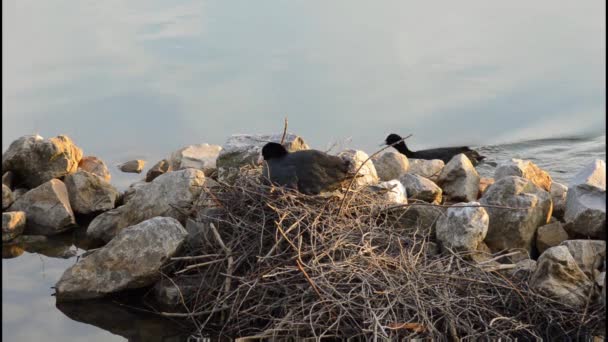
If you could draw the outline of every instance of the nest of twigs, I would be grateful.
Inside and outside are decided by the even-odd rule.
[[[482,339],[553,339],[576,338],[596,334],[605,320],[604,308],[591,303],[587,308],[573,308],[529,290],[527,279],[510,277],[504,271],[483,269],[465,254],[448,251],[438,255],[430,228],[406,223],[400,219],[411,207],[390,207],[377,192],[355,191],[329,196],[308,196],[268,185],[260,181],[259,169],[244,170],[234,185],[221,184],[207,189],[193,216],[206,232],[189,247],[188,256],[174,260],[172,281],[179,285],[182,279],[197,279],[197,290],[184,292],[181,316],[189,317],[201,332],[213,330],[219,336],[235,338],[244,336],[333,338],[372,337],[396,339],[420,338],[477,340]]]

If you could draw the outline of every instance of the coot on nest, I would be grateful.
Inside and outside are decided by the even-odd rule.
[[[289,153],[281,144],[270,142],[265,145],[262,150],[262,155],[265,161],[263,172],[264,176],[268,178],[273,183],[295,189],[302,193],[310,195],[318,194],[323,191],[332,191],[338,189],[344,181],[348,178],[349,162],[336,156],[329,155],[323,152],[315,150],[305,150]]]
[[[476,165],[486,157],[481,155],[477,151],[473,150],[466,146],[458,147],[439,148],[415,151],[409,150],[404,141],[401,141],[393,146],[395,149],[409,158],[432,160],[430,159],[441,159],[444,163],[448,163],[452,158],[454,156],[458,154],[463,153],[470,159],[473,165]],[[392,145],[403,138],[395,133],[388,135],[385,141],[386,145]]]

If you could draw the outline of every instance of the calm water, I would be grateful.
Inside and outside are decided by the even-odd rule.
[[[563,3],[558,6],[548,0],[495,3],[479,0],[437,5],[411,1],[385,1],[380,7],[370,2],[300,0],[264,2],[242,1],[140,0],[127,1],[3,1],[3,52],[2,151],[20,135],[37,133],[45,137],[68,134],[86,153],[104,159],[112,171],[112,183],[122,190],[143,176],[119,173],[113,165],[137,157],[148,161],[147,168],[181,146],[199,143],[222,144],[231,133],[281,133],[285,115],[289,117],[289,130],[304,137],[313,148],[326,149],[337,143],[337,148],[352,147],[374,152],[388,133],[415,134],[408,142],[412,150],[463,144],[479,147],[495,163],[511,157],[530,159],[549,171],[556,180],[566,183],[573,173],[594,158],[605,159],[605,2]],[[185,339],[166,322],[129,313],[122,308],[102,303],[83,304],[84,313],[72,308],[56,309],[51,287],[84,247],[69,233],[42,246],[14,246],[3,250],[3,338],[8,341],[96,341],[151,340],[149,333],[166,332],[165,341]],[[492,175],[492,168],[486,165],[479,168],[482,175]],[[117,317],[133,324],[125,326],[107,318]]]

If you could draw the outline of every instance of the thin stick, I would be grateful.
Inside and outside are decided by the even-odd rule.
[[[285,117],[284,122],[284,128],[282,137],[280,142],[281,146],[284,142],[286,137],[288,124],[288,120],[287,117]]]

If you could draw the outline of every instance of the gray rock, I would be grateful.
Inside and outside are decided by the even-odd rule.
[[[511,176],[515,176],[527,179],[545,191],[551,191],[552,179],[548,173],[540,168],[529,160],[512,159],[500,165],[496,168],[494,177],[496,181],[503,178]]]
[[[387,202],[393,204],[407,204],[407,197],[406,190],[399,180],[394,179],[394,180],[379,183],[378,185],[373,185],[369,186],[370,190],[378,194]]]
[[[563,221],[565,212],[565,208],[567,195],[568,187],[560,183],[553,182],[551,186],[551,190],[550,192],[552,197],[553,205],[553,215],[557,220]]]
[[[94,156],[84,156],[80,161],[78,167],[80,169],[86,171],[99,177],[103,180],[109,183],[111,180],[111,175],[105,163],[100,159]]]
[[[117,166],[122,172],[129,173],[141,173],[145,165],[145,161],[143,160],[133,160],[117,165]]]
[[[122,230],[108,244],[84,258],[68,269],[64,273],[56,285],[56,295],[58,301],[87,299],[100,297],[123,290],[144,287],[155,283],[160,277],[160,269],[180,248],[187,234],[185,230],[177,220],[167,217],[155,217]]]
[[[157,163],[147,172],[145,181],[147,182],[151,182],[152,181],[157,177],[163,174],[168,172],[173,171],[171,164],[167,159],[163,159]]]
[[[268,142],[273,142],[280,143],[283,134],[263,135],[238,134],[230,136],[222,148],[215,163],[218,171],[218,180],[229,183],[233,181],[239,170],[242,166],[255,164],[260,156],[262,147]],[[302,138],[293,134],[286,134],[284,145],[289,152],[294,152],[300,150],[307,150],[309,148]]]
[[[601,240],[565,240],[560,245],[568,248],[568,250],[582,271],[592,279],[593,279],[594,271],[600,269],[606,256],[606,242]]]
[[[373,158],[372,159],[374,165],[378,176],[381,181],[388,181],[392,180],[397,179],[404,174],[408,172],[409,168],[409,162],[407,157],[400,153],[391,151],[382,154]]]
[[[116,200],[119,194],[117,190],[110,184],[98,176],[83,170],[80,170],[75,173],[66,176],[64,180],[68,193],[71,207],[75,213],[84,214],[110,210],[114,208]]]
[[[563,228],[561,222],[557,221],[539,227],[537,231],[536,242],[536,246],[539,253],[543,253],[547,249],[558,245],[564,241],[568,239],[568,234]]]
[[[122,204],[125,204],[130,201],[130,200],[135,194],[137,190],[145,187],[149,184],[145,181],[139,181],[132,183],[127,190],[126,189],[122,195]]]
[[[450,206],[447,210],[447,214],[441,217],[438,222],[436,228],[436,236],[443,248],[448,248],[455,251],[476,251],[479,245],[485,238],[487,233],[489,222],[489,217],[484,208],[480,207],[472,207],[480,205],[477,201],[476,202],[460,203]]]
[[[516,263],[514,268],[508,272],[510,276],[520,279],[529,279],[533,275],[536,270],[537,266],[537,261],[530,259],[523,259]]]
[[[53,179],[29,191],[18,199],[9,209],[11,211],[25,211],[27,219],[26,226],[24,233],[30,235],[53,235],[67,230],[75,226],[75,221],[74,214],[71,208],[66,187],[60,180]]]
[[[529,208],[527,209],[515,209],[491,207],[485,207],[490,219],[488,231],[485,241],[493,252],[516,248],[520,248],[530,253],[534,242],[534,236],[537,228],[547,223],[551,216],[552,203],[550,193],[538,187],[529,180],[514,176],[509,176],[496,181],[487,191],[480,200],[481,205],[496,206],[501,206],[513,208]]]
[[[69,137],[62,135],[53,138],[45,139],[40,136],[37,135],[33,136],[24,136],[14,141],[9,147],[2,157],[2,171],[13,171],[18,178],[31,188],[36,187],[54,178],[60,178],[77,170],[78,164],[82,156],[82,150],[75,145]]]
[[[416,174],[407,173],[399,178],[399,179],[406,189],[409,200],[419,200],[431,203],[438,204],[442,202],[442,189],[430,180]]]
[[[565,228],[570,235],[591,238],[606,239],[606,188],[605,184],[606,172],[605,162],[598,159],[580,171],[572,180],[569,185],[566,200],[566,205],[564,219],[566,223]]]
[[[2,241],[4,242],[9,241],[13,239],[22,234],[25,227],[26,221],[26,216],[24,212],[20,211],[16,211],[14,212],[8,212],[2,213]]]
[[[14,197],[12,192],[10,188],[2,183],[2,210],[4,210],[8,208],[14,201]]]
[[[165,308],[173,308],[182,304],[182,298],[189,298],[196,294],[201,287],[201,284],[205,281],[199,276],[180,276],[182,275],[170,279],[164,278],[157,282],[154,287],[154,294],[157,301]]]
[[[14,201],[16,201],[26,193],[28,192],[28,189],[24,188],[18,188],[14,190],[13,190],[12,194],[13,194]]]
[[[15,177],[14,173],[10,171],[5,171],[2,177],[2,184],[6,186],[10,189],[13,189],[13,186],[15,181]]]
[[[198,197],[205,182],[205,177],[203,171],[192,169],[186,169],[161,175],[153,181],[138,189],[133,196],[124,205],[97,216],[88,226],[87,235],[92,238],[110,241],[120,230],[156,216],[174,217],[183,223],[194,200]]]
[[[193,168],[202,170],[208,177],[212,171],[216,169],[216,161],[222,148],[221,146],[215,145],[210,145],[206,143],[205,144],[191,145],[180,149],[172,153],[170,158],[171,164],[173,170],[179,170],[187,168]]]
[[[587,303],[587,299],[594,290],[594,284],[579,267],[566,246],[556,246],[548,249],[539,257],[536,270],[532,276],[530,283],[531,288],[544,294],[554,298],[566,304],[578,307],[582,307]]]
[[[359,171],[358,175],[354,183],[357,186],[373,185],[378,184],[379,180],[374,164],[371,160],[366,161],[369,157],[366,153],[360,150],[348,149],[339,153],[338,156],[344,160],[348,160],[350,162],[349,169],[349,173],[354,174],[360,166],[361,168]]]
[[[416,231],[423,236],[427,236],[434,240],[436,236],[436,227],[438,222],[441,217],[446,215],[447,208],[443,207],[436,207],[425,205],[410,204],[409,206],[391,210],[390,224],[400,230],[410,231],[411,232]]]
[[[442,189],[444,198],[449,201],[457,201],[470,202],[476,200],[479,192],[480,177],[475,168],[468,157],[463,154],[458,154],[449,161],[442,170],[439,176],[437,183]]]
[[[409,159],[409,168],[408,173],[413,174],[419,175],[423,177],[427,178],[435,182],[438,178],[441,172],[445,165],[444,161],[437,159],[433,160],[415,159]]]

